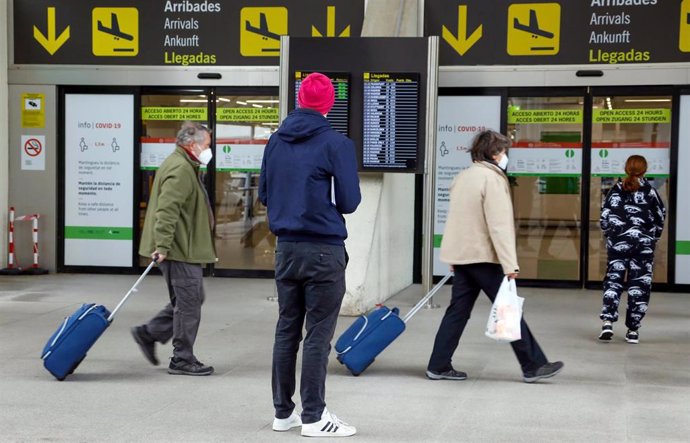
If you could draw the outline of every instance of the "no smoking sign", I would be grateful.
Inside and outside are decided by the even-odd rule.
[[[23,135],[21,138],[21,170],[45,170],[45,136],[33,135]]]
[[[42,150],[42,142],[35,138],[29,138],[24,144],[24,150],[27,155],[31,157],[36,157],[41,154]]]

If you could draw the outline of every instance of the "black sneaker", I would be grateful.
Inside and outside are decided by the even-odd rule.
[[[639,335],[638,331],[628,330],[625,337],[626,338],[626,342],[633,344],[638,344],[639,342]]]
[[[555,362],[549,362],[545,364],[539,368],[535,371],[526,373],[523,374],[523,379],[525,383],[533,383],[539,380],[544,378],[548,378],[552,377],[556,375],[563,369],[564,365],[562,362],[559,361]]]
[[[207,366],[202,363],[198,361],[191,363],[184,361],[176,361],[174,357],[169,364],[168,373],[174,375],[206,376],[213,374],[214,370],[213,366]]]
[[[610,341],[612,338],[614,334],[613,333],[613,327],[611,323],[607,322],[603,326],[598,338],[602,341]]]
[[[143,326],[131,327],[131,333],[135,341],[139,346],[142,352],[148,361],[153,365],[159,365],[159,362],[155,354],[155,341],[150,339]]]
[[[439,372],[428,370],[426,371],[426,375],[428,379],[435,380],[465,380],[467,377],[467,373],[460,371],[456,371],[455,369],[451,369],[443,372]]]

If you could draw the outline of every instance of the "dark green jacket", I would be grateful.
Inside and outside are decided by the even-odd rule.
[[[140,256],[150,257],[155,249],[166,255],[166,259],[190,263],[209,263],[217,261],[212,232],[211,213],[207,195],[198,178],[199,165],[190,159],[185,150],[178,146],[175,150],[162,164],[155,176],[147,209],[139,251]]]

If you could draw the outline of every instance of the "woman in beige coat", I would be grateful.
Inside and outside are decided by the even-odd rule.
[[[451,185],[449,211],[441,246],[440,259],[450,264],[454,272],[451,301],[438,330],[426,374],[429,379],[465,380],[468,374],[453,369],[451,361],[479,293],[483,290],[493,303],[504,276],[516,279],[519,272],[516,249],[516,239],[512,203],[506,170],[508,162],[507,152],[511,143],[509,139],[500,133],[488,130],[477,135],[471,148],[472,166],[458,174]],[[556,375],[564,367],[562,362],[549,362],[523,319],[521,323],[521,340],[510,343],[521,365],[524,382],[530,383]]]

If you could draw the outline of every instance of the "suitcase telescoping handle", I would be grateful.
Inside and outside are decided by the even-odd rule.
[[[404,317],[403,320],[406,324],[443,286],[453,275],[453,272],[450,272],[445,276],[432,288],[430,292],[425,295]]]
[[[108,322],[112,322],[117,312],[121,308],[131,295],[133,293],[137,291],[137,287],[139,284],[146,276],[152,268],[156,263],[156,260],[152,260],[151,262],[140,277],[137,280],[127,293],[112,312],[108,318],[107,317]]]

